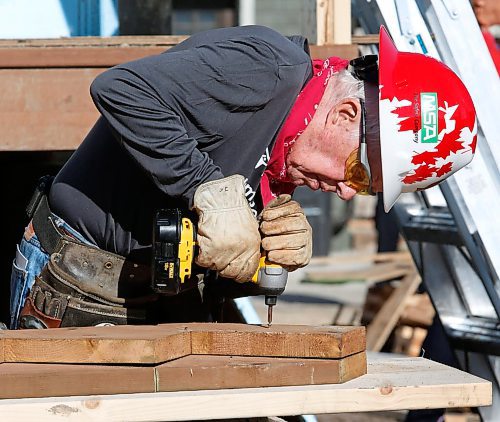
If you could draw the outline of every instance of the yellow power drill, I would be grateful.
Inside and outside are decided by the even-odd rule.
[[[156,214],[153,230],[152,287],[155,292],[166,295],[172,296],[194,287],[197,283],[196,275],[207,271],[207,269],[195,266],[194,261],[197,251],[197,233],[196,226],[188,216],[183,215],[182,210],[173,208],[159,210]],[[265,303],[268,307],[268,324],[272,324],[272,313],[273,307],[277,302],[277,296],[281,295],[285,289],[288,276],[287,270],[278,265],[267,261],[266,256],[262,255],[260,260],[258,268],[251,281],[257,285],[259,294],[265,295]]]

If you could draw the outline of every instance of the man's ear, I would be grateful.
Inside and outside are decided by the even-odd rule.
[[[355,120],[357,116],[360,111],[360,103],[358,99],[352,98],[345,98],[337,103],[331,110],[328,116],[328,120],[333,124],[349,123]]]

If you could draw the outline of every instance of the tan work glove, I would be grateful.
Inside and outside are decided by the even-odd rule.
[[[258,223],[252,212],[245,195],[244,178],[238,174],[218,180],[207,182],[199,186],[194,194],[193,207],[199,215],[198,230],[198,237],[199,253],[196,259],[197,265],[218,271],[222,277],[230,278],[240,282],[249,282],[257,270],[260,256],[260,236]]]
[[[269,202],[262,212],[260,218],[260,228],[262,235],[262,247],[267,253],[268,260],[280,265],[289,271],[293,271],[308,264],[312,254],[312,230],[299,203],[292,200],[290,195],[281,195]]]

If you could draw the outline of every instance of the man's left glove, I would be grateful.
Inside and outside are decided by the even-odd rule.
[[[272,262],[280,265],[289,271],[293,271],[308,264],[312,254],[312,230],[299,203],[292,200],[290,195],[281,195],[269,202],[262,212],[260,218],[260,228],[262,235],[262,247],[267,253],[268,260]]]

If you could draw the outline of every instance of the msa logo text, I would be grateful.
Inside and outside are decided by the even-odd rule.
[[[437,93],[420,93],[421,111],[421,143],[438,143],[438,104]]]

